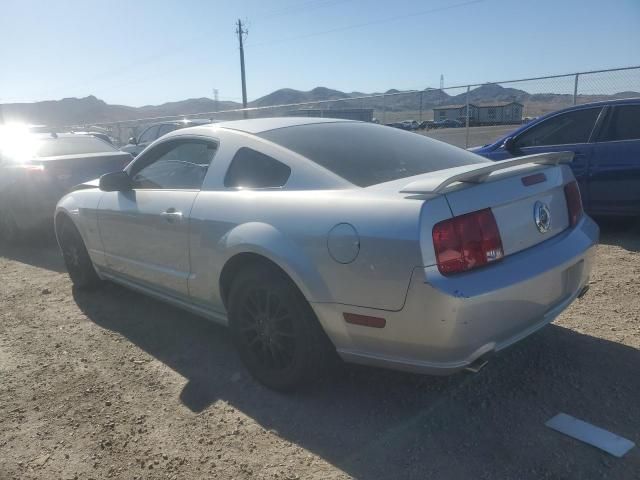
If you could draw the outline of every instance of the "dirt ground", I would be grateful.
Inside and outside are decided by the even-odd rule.
[[[544,422],[561,411],[601,426],[640,444],[640,224],[612,221],[605,225],[589,293],[542,331],[496,356],[478,374],[462,373],[449,377],[428,377],[350,366],[341,367],[331,378],[293,395],[276,394],[254,383],[240,365],[225,330],[191,315],[113,285],[92,293],[73,292],[54,246],[0,247],[0,480],[8,479],[203,478],[328,479],[347,478],[378,479],[640,479],[640,449],[638,445],[620,460],[544,427]]]

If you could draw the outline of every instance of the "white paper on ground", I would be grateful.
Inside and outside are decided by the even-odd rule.
[[[560,413],[546,422],[545,425],[555,430],[582,441],[586,443],[601,449],[614,456],[621,457],[625,455],[629,450],[635,446],[634,442],[571,416],[563,413]]]

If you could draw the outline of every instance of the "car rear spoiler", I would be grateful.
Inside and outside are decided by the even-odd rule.
[[[469,183],[481,183],[485,181],[492,172],[530,163],[541,165],[556,165],[564,163],[569,163],[573,160],[574,152],[551,152],[513,158],[513,159],[491,162],[487,164],[470,165],[437,171],[427,175],[423,179],[417,180],[408,184],[400,190],[401,193],[424,194],[437,194],[441,192],[448,186],[456,182]]]

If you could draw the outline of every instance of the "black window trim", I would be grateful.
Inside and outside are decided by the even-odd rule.
[[[556,117],[563,115],[572,113],[577,111],[595,109],[600,109],[600,111],[588,138],[587,142],[581,143],[574,143],[558,144],[539,146],[518,147],[524,150],[530,148],[558,147],[565,146],[580,145],[587,143],[594,143],[594,135],[601,120],[603,114],[608,106],[594,106],[592,107],[578,108],[567,111],[559,112],[546,118],[542,121],[536,123],[518,134],[514,139],[515,145],[517,145],[518,139],[532,129]]]
[[[599,129],[595,138],[594,143],[599,144],[609,144],[625,142],[633,142],[640,141],[640,139],[607,140],[604,140],[603,137],[608,128],[613,120],[616,109],[621,107],[630,106],[640,106],[640,103],[624,103],[626,104],[621,104],[606,106],[607,110],[607,116],[600,121]]]
[[[220,147],[220,143],[218,139],[207,136],[195,135],[182,135],[180,136],[167,138],[167,139],[157,143],[142,155],[138,155],[125,170],[132,179],[136,172],[134,174],[134,169],[136,165],[147,157],[158,148],[169,143],[171,143],[188,140],[195,140],[215,145],[216,150],[212,159],[211,160],[209,168],[212,166]],[[186,189],[138,188],[131,188],[135,191],[156,192],[198,192],[202,191],[202,186],[197,189]],[[149,164],[143,166],[138,171],[145,167],[154,162],[149,162]],[[209,175],[209,169],[206,174]]]

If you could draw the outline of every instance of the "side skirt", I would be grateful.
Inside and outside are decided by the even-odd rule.
[[[197,315],[224,326],[228,326],[228,320],[226,314],[214,311],[200,307],[177,297],[160,292],[155,289],[145,286],[131,280],[122,277],[108,270],[101,268],[97,271],[100,278],[107,280],[161,301],[172,305]]]

